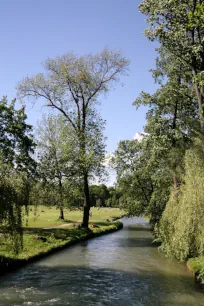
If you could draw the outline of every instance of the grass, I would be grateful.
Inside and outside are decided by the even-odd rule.
[[[39,206],[36,212],[33,208],[30,212],[26,222],[25,223],[23,241],[24,239],[24,245],[23,249],[19,254],[15,254],[8,240],[7,241],[3,235],[0,235],[0,274],[17,268],[29,262],[42,257],[49,253],[75,243],[79,241],[94,237],[105,233],[114,231],[122,227],[122,223],[118,221],[113,223],[112,220],[120,217],[120,216],[125,213],[115,208],[101,208],[98,211],[96,208],[92,208],[92,217],[90,217],[90,229],[88,230],[81,228],[77,226],[82,217],[82,211],[66,211],[65,214],[66,221],[58,221],[59,211],[54,208],[50,208]],[[65,227],[52,228],[60,225]],[[70,226],[65,226],[67,222]]]
[[[82,220],[82,216],[83,212],[79,210],[72,211],[68,210],[65,210],[64,213],[65,220],[58,220],[59,216],[59,211],[54,207],[50,207],[40,206],[36,208],[36,209],[32,207],[29,208],[29,213],[28,217],[25,217],[24,225],[27,227],[34,228],[38,228],[56,226],[66,223],[81,222]],[[93,207],[94,208],[91,208],[92,215],[90,218],[90,223],[101,222],[105,222],[112,219],[118,218],[122,215],[124,215],[124,211],[122,211],[117,208],[102,208],[98,209]]]
[[[204,257],[202,256],[198,256],[200,257],[191,258],[187,261],[187,265],[190,270],[192,271],[201,285],[204,285]]]

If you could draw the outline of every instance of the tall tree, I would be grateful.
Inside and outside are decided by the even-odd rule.
[[[161,48],[163,48],[173,56],[180,60],[181,64],[186,64],[191,72],[191,83],[193,84],[196,95],[199,110],[200,124],[203,131],[204,125],[204,0],[183,0],[179,1],[175,0],[171,1],[167,0],[143,0],[139,7],[141,12],[148,16],[149,28],[145,31],[145,35],[151,40],[157,40],[161,44]]]
[[[79,142],[80,167],[83,174],[84,194],[85,198],[84,202],[83,227],[88,227],[90,203],[89,194],[89,185],[88,181],[89,175],[89,169],[87,166],[87,153],[88,147],[87,145],[88,139],[92,139],[92,135],[86,129],[94,124],[95,114],[95,108],[97,101],[99,95],[108,91],[113,84],[119,80],[119,76],[126,72],[129,62],[117,52],[113,52],[105,49],[101,53],[94,55],[89,54],[84,56],[77,56],[72,53],[69,53],[55,59],[49,58],[44,65],[46,71],[45,74],[39,74],[32,78],[25,78],[18,86],[18,91],[21,98],[32,98],[34,101],[40,98],[45,99],[45,105],[59,111],[71,125]]]

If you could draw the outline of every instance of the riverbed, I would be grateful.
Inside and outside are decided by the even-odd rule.
[[[152,237],[148,223],[141,218],[124,219],[123,220],[124,225],[123,229],[114,233],[82,242],[41,260],[27,266],[17,271],[0,278],[0,306],[18,306],[22,305],[27,306],[39,306],[44,305],[63,306],[67,305],[76,306],[147,306],[168,306],[172,305],[185,306],[204,306],[204,295],[195,283],[193,276],[184,265],[173,260],[167,259],[164,255],[159,253],[157,247],[152,244]]]

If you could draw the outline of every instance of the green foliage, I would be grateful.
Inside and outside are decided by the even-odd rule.
[[[175,257],[181,261],[193,256],[203,256],[204,248],[203,206],[204,160],[203,134],[204,126],[204,40],[204,8],[203,1],[193,0],[186,1],[166,0],[143,0],[139,6],[140,11],[147,16],[149,27],[145,30],[145,34],[150,40],[159,42],[158,53],[156,60],[156,68],[151,70],[154,79],[161,87],[152,95],[142,92],[134,103],[137,109],[141,105],[149,106],[145,131],[149,135],[141,143],[139,154],[144,164],[136,167],[127,180],[126,189],[128,193],[128,181],[130,186],[136,186],[134,182],[135,174],[141,180],[143,173],[148,173],[147,179],[152,184],[152,191],[149,195],[149,200],[145,203],[139,202],[140,213],[148,212],[150,220],[153,224],[156,237],[161,243],[161,248],[167,255]],[[140,199],[139,191],[135,192],[137,204]],[[130,203],[134,189],[129,189]],[[204,275],[203,268],[200,268],[200,278]],[[130,204],[130,212],[134,205]]]
[[[89,54],[84,56],[78,56],[72,53],[68,53],[54,59],[48,58],[44,65],[45,69],[45,73],[38,74],[32,78],[26,77],[18,86],[19,94],[21,98],[30,98],[35,101],[42,97],[46,106],[58,111],[71,126],[73,130],[79,154],[75,155],[76,163],[79,173],[83,177],[84,195],[84,211],[83,226],[88,228],[90,202],[89,193],[89,178],[95,173],[100,174],[105,156],[104,141],[103,132],[104,124],[96,110],[97,101],[100,94],[106,94],[112,85],[119,80],[120,75],[125,74],[129,63],[119,52],[115,52],[105,49],[96,55]]]
[[[24,111],[24,107],[18,110],[15,109],[15,100],[9,105],[6,97],[4,97],[0,102],[0,183],[0,223],[3,230],[3,234],[9,237],[9,241],[15,252],[19,252],[22,247],[22,218],[23,220],[22,211],[22,205],[28,206],[30,198],[31,182],[35,173],[36,164],[32,156],[35,146],[31,132],[32,131],[32,127],[26,123],[27,116]]]
[[[128,210],[130,216],[139,215],[144,212],[147,207],[149,203],[152,190],[151,180],[147,171],[146,172],[144,166],[146,162],[146,157],[143,153],[143,147],[142,142],[135,140],[130,141],[121,141],[119,144],[113,161],[115,165],[117,172],[118,176],[119,190],[121,191],[122,195],[120,202],[121,207]]]
[[[33,185],[31,190],[30,197],[30,203],[36,207],[40,205],[45,205],[49,207],[54,207],[64,209],[72,209],[81,208],[83,203],[83,193],[81,185],[76,183],[76,182],[65,179],[62,184],[62,188],[59,193],[59,187],[57,182],[50,182],[50,181],[45,183],[41,182],[40,181]],[[61,192],[63,196],[62,198],[61,196]]]
[[[80,170],[76,160],[78,159],[79,153],[77,142],[74,132],[70,124],[61,116],[52,115],[47,117],[44,115],[42,120],[38,125],[37,135],[38,153],[38,157],[39,161],[38,166],[38,171],[40,180],[36,185],[33,191],[34,195],[33,198],[36,205],[36,197],[38,200],[38,204],[54,205],[60,208],[60,218],[64,219],[63,212],[63,207],[70,207],[82,205],[81,179]]]
[[[91,206],[95,206],[95,205],[99,207],[110,206],[110,200],[108,203],[109,198],[111,198],[111,194],[110,196],[109,191],[106,185],[102,184],[100,185],[91,185],[90,188],[90,192]]]
[[[197,100],[196,102],[199,108],[199,117],[202,130],[204,127],[204,105],[203,100],[204,84],[203,80],[204,64],[204,19],[203,1],[195,0],[182,1],[172,0],[173,1],[165,0],[143,0],[139,7],[141,12],[145,14],[148,18],[149,28],[145,30],[145,35],[152,41],[156,40],[161,44],[161,48],[166,50],[173,57],[174,61],[176,60],[180,62],[181,66],[185,65],[189,72],[182,75],[183,80],[187,83],[189,83],[189,77],[193,86]]]
[[[24,107],[18,110],[15,109],[15,99],[9,104],[7,100],[7,97],[3,97],[0,101],[0,153],[7,163],[11,163],[19,171],[25,171],[31,173],[35,172],[35,163],[31,155],[34,153],[35,144],[33,140],[32,131],[32,126],[26,123],[27,116],[26,116]]]
[[[202,256],[198,256],[200,257],[191,258],[188,260],[187,265],[189,268],[195,275],[198,281],[203,285],[204,285],[204,257]]]
[[[184,260],[190,257],[204,255],[204,207],[203,203],[204,193],[203,187],[204,181],[204,150],[203,141],[199,139],[196,139],[194,146],[186,152],[185,159],[185,173],[182,186],[179,191],[179,197],[175,196],[175,190],[172,190],[171,197],[164,212],[158,229],[158,233],[162,243],[161,248],[164,251],[168,254],[174,256],[180,260]]]

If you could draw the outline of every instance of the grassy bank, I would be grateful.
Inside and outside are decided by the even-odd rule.
[[[10,246],[9,242],[4,236],[0,236],[0,273],[1,275],[8,271],[14,270],[28,263],[61,249],[74,244],[80,241],[99,236],[100,235],[114,231],[122,228],[122,223],[118,221],[113,223],[111,219],[119,218],[122,212],[116,209],[107,209],[103,208],[99,210],[96,209],[92,209],[92,216],[90,222],[90,226],[89,230],[78,228],[78,222],[80,221],[81,211],[69,212],[69,219],[67,218],[67,214],[65,214],[65,220],[61,221],[58,220],[58,211],[55,209],[49,209],[44,207],[40,207],[37,212],[37,216],[35,211],[31,209],[24,231],[24,245],[23,249],[19,254],[15,254]]]
[[[204,286],[204,257],[202,256],[199,257],[191,258],[187,261],[187,265],[190,270],[194,273],[196,279],[200,284],[203,288]]]
[[[199,284],[200,284],[203,289],[204,287],[204,256],[199,256],[201,257],[190,258],[186,263],[186,264],[190,271],[194,274],[195,278]],[[150,218],[145,216],[143,216],[144,219],[148,222],[149,222]]]

